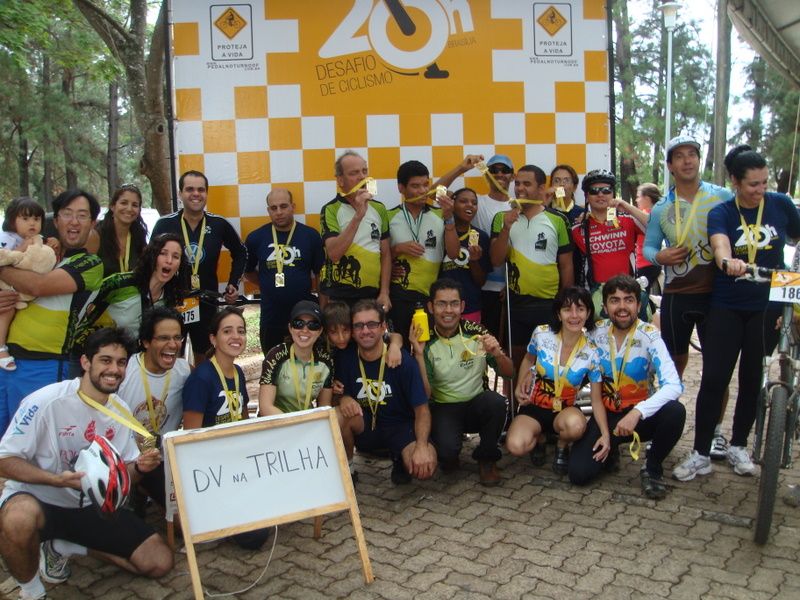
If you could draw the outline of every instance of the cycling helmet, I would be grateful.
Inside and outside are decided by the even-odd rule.
[[[87,496],[100,513],[105,516],[113,515],[126,501],[130,490],[130,480],[127,468],[121,456],[111,443],[104,437],[96,435],[90,446],[80,451],[74,466],[75,471],[84,473],[81,482],[82,495]]]
[[[583,178],[581,186],[583,192],[586,193],[590,186],[600,183],[606,183],[614,187],[616,183],[616,178],[613,172],[603,169],[596,169],[588,172]]]

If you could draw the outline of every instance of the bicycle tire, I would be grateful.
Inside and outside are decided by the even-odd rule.
[[[757,510],[755,522],[754,541],[760,545],[765,544],[769,536],[776,497],[779,471],[782,458],[786,420],[788,396],[787,390],[782,386],[776,386],[772,391],[766,435],[764,441],[764,448],[758,494]]]

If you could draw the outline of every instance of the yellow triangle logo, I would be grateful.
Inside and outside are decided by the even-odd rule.
[[[229,7],[218,17],[214,24],[228,39],[232,39],[247,25],[247,21],[236,11],[231,7]]]
[[[554,6],[550,6],[545,12],[541,14],[537,21],[548,33],[550,36],[554,36],[567,22],[563,16]]]

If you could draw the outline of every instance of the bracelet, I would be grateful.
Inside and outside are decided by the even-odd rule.
[[[455,224],[455,220],[453,216],[450,217],[445,219],[444,220],[444,224],[447,225],[453,225]]]

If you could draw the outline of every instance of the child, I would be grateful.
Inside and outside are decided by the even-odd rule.
[[[0,234],[0,249],[24,252],[34,240],[40,236],[45,214],[43,208],[34,200],[28,197],[20,197],[13,200],[6,209],[5,217]],[[11,372],[16,369],[14,357],[10,355],[6,344],[8,331],[16,311],[7,311],[0,314],[0,368]],[[53,253],[53,266],[55,263],[55,253]]]

